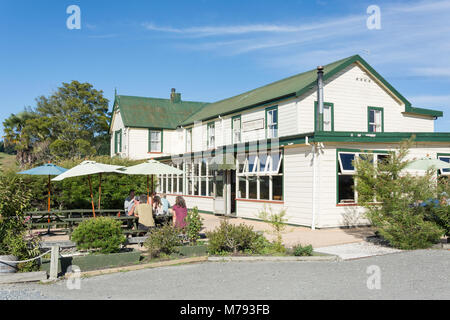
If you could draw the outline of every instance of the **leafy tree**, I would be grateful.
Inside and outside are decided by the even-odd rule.
[[[422,175],[412,175],[403,171],[410,161],[405,159],[409,152],[409,148],[413,141],[413,139],[402,143],[400,147],[396,152],[392,152],[388,158],[374,165],[373,156],[369,154],[354,161],[354,165],[357,172],[355,187],[358,194],[358,202],[367,209],[366,215],[381,236],[387,240],[392,246],[402,249],[409,249],[426,248],[437,242],[443,234],[443,230],[433,222],[427,221],[424,207],[420,205],[425,200],[435,198],[437,193],[436,173],[431,170]]]
[[[34,110],[28,109],[16,115],[14,114],[4,121],[5,141],[16,146],[18,162],[22,165],[31,164],[35,162],[53,161],[57,159],[75,159],[98,154],[97,150],[104,150],[105,141],[107,141],[109,127],[108,100],[103,97],[103,91],[94,89],[91,84],[74,81],[68,83],[62,83],[58,90],[48,97],[41,96],[36,99],[37,104]]]

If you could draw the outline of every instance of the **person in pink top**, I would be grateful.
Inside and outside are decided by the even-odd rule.
[[[174,227],[182,229],[182,228],[186,227],[186,224],[187,210],[184,198],[181,196],[177,196],[176,198],[175,205],[173,205],[171,209],[170,209],[173,215],[173,223]]]

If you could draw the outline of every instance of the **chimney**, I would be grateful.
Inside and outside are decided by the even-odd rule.
[[[317,102],[316,127],[315,125],[316,131],[322,132],[323,130],[323,116],[324,104],[323,83],[324,66],[320,66],[318,67],[317,68]]]
[[[170,99],[172,103],[176,103],[181,102],[181,93],[176,93],[176,89],[174,88],[171,89]]]

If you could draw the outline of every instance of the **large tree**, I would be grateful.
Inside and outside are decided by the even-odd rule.
[[[62,83],[58,90],[48,97],[41,96],[36,99],[37,103],[36,108],[14,115],[4,121],[5,141],[14,144],[18,152],[18,160],[21,165],[56,159],[74,159],[98,154],[108,137],[108,101],[103,95],[103,91],[94,89],[91,84],[74,81],[70,83]],[[26,157],[19,154],[26,152]]]

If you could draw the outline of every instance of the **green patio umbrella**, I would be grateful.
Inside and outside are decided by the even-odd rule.
[[[82,176],[88,176],[90,191],[92,207],[93,215],[95,218],[95,210],[93,197],[92,186],[91,175],[95,174],[99,174],[99,180],[100,178],[99,187],[99,196],[98,209],[100,209],[101,195],[101,181],[102,173],[114,173],[118,169],[124,166],[111,165],[99,163],[92,161],[87,160],[76,166],[72,168],[52,179],[52,181],[60,181],[67,178]]]
[[[131,175],[147,175],[147,204],[150,200],[149,183],[149,176],[151,175],[152,194],[153,192],[153,175],[173,174],[178,175],[183,174],[183,171],[155,160],[152,159],[145,162],[134,166],[117,169],[116,172],[119,173]]]
[[[425,158],[417,160],[415,160],[410,162],[405,168],[405,169],[412,170],[419,170],[426,171],[431,169],[436,170],[442,169],[446,169],[450,168],[450,163],[437,159]]]

